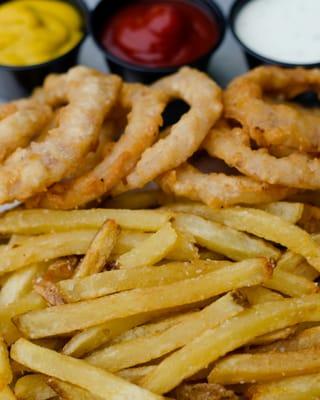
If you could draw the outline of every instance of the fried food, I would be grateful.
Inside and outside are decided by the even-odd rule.
[[[31,205],[46,208],[51,208],[68,209],[83,205],[106,194],[125,177],[135,165],[141,155],[148,147],[152,145],[158,134],[159,128],[162,123],[162,119],[161,114],[165,107],[165,100],[163,94],[159,91],[137,84],[125,84],[122,89],[120,102],[124,108],[131,109],[128,118],[128,123],[123,134],[103,160],[94,168],[82,176],[54,186],[47,192],[35,199]]]
[[[50,185],[58,181],[75,169],[77,164],[97,140],[101,125],[116,100],[120,84],[120,79],[114,76],[108,76],[100,74],[84,67],[76,67],[69,71],[66,77],[66,96],[63,100],[68,102],[61,113],[58,128],[49,130],[42,142],[32,142],[27,148],[16,150],[4,163],[0,168],[0,202],[2,203],[17,199],[24,200],[36,193],[43,191]]]
[[[167,193],[172,194],[178,197],[184,197],[196,201],[201,201],[209,206],[214,208],[225,207],[237,204],[256,204],[284,199],[288,194],[289,190],[284,187],[270,185],[266,183],[257,181],[244,176],[231,176],[221,173],[203,173],[187,163],[179,166],[177,169],[171,170],[160,177],[157,181],[163,190]]]
[[[28,99],[9,103],[8,104],[0,105],[0,162],[3,160],[19,147],[25,147],[31,139],[37,136],[49,121],[52,115],[52,111],[49,106],[32,99]]]
[[[153,87],[164,92],[166,99],[166,103],[173,99],[180,98],[190,105],[190,110],[170,129],[170,133],[165,137],[146,150],[131,173],[126,178],[127,189],[142,187],[163,173],[178,166],[189,158],[198,148],[210,129],[220,116],[222,111],[221,91],[217,85],[204,74],[184,66],[178,73],[162,79],[155,83]]]
[[[248,133],[242,128],[232,128],[227,124],[220,124],[212,129],[210,133],[205,140],[204,147],[211,156],[217,157],[225,161],[229,166],[237,168],[240,172],[260,182],[266,182],[272,185],[280,185],[291,188],[308,189],[315,189],[320,188],[320,175],[316,172],[320,170],[320,159],[316,158],[304,153],[296,152],[281,158],[277,158],[269,153],[266,148],[252,149],[250,143],[250,138]]]
[[[311,91],[319,93],[320,83],[320,70],[299,68],[293,69],[285,69],[273,66],[263,66],[253,70],[246,74],[235,79],[229,86],[224,94],[225,112],[226,118],[231,118],[239,122],[250,136],[260,147],[281,146],[306,152],[319,152],[320,146],[320,116],[317,110],[310,109],[285,102],[304,92]],[[274,101],[265,98],[268,94]]]

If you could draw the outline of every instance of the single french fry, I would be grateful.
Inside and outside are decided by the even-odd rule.
[[[142,242],[136,247],[128,252],[120,256],[117,260],[118,265],[122,268],[133,268],[155,264],[159,261],[163,259],[173,248],[177,240],[177,233],[172,227],[170,223],[167,223],[158,231]]]
[[[296,400],[318,399],[320,395],[320,373],[282,379],[274,382],[250,386],[247,392],[248,397],[252,400],[281,400],[285,399]]]
[[[11,344],[21,336],[21,334],[11,320],[17,315],[33,310],[44,308],[46,305],[44,301],[37,293],[31,293],[13,303],[6,306],[0,307],[0,334],[5,340],[7,344]]]
[[[101,397],[94,395],[88,391],[77,386],[62,381],[54,378],[46,379],[49,386],[52,390],[52,392],[58,395],[60,399],[67,400],[101,400]]]
[[[40,338],[74,331],[103,323],[113,319],[122,318],[142,313],[166,309],[193,303],[245,286],[258,285],[270,277],[271,267],[266,258],[246,260],[209,273],[202,276],[185,280],[167,285],[130,291],[81,302],[53,307],[44,310],[27,313],[14,319],[20,331],[30,338]]]
[[[175,223],[178,228],[183,231],[194,236],[198,244],[215,252],[223,254],[232,259],[239,260],[256,257],[263,256],[270,258],[276,259],[280,256],[280,252],[271,245],[259,239],[251,237],[244,233],[214,222],[206,220],[198,216],[185,214],[180,214],[175,217]]]
[[[281,202],[274,202],[261,205],[254,206],[254,207],[265,211],[276,216],[280,217],[286,221],[295,224],[300,220],[303,214],[305,206],[303,203],[296,203],[280,201]]]
[[[32,290],[33,280],[43,272],[48,266],[44,263],[40,264],[36,264],[28,266],[17,271],[11,274],[3,285],[0,291],[0,307],[5,306],[16,301],[25,295]]]
[[[80,278],[61,281],[57,284],[59,291],[66,302],[75,302],[87,299],[95,298],[121,291],[137,288],[144,288],[168,284],[182,280],[199,276],[213,271],[226,266],[231,265],[231,262],[223,261],[208,261],[196,260],[189,263],[183,262],[174,262],[162,265],[158,267],[142,267],[137,270],[133,269],[114,270],[92,275],[88,277],[79,279]]]
[[[216,363],[210,374],[209,382],[216,383],[225,385],[230,384],[234,384],[242,382],[263,382],[281,379],[287,377],[310,374],[318,372],[320,367],[320,349],[310,349],[293,352],[279,352],[248,354],[238,354],[227,357]]]
[[[107,342],[136,326],[144,323],[150,320],[155,315],[146,313],[125,318],[111,321],[107,323],[96,326],[83,330],[75,335],[67,342],[62,351],[65,354],[80,358],[85,355],[98,348]]]
[[[7,386],[5,388],[0,391],[0,399],[3,400],[17,400],[14,394],[10,388],[11,387]]]
[[[275,268],[273,275],[269,280],[262,284],[268,288],[275,290],[292,297],[299,297],[304,295],[318,292],[319,288],[317,284],[301,276],[296,275],[285,271],[279,270]]]
[[[266,345],[270,343],[277,342],[275,341],[286,339],[291,336],[293,336],[296,332],[298,327],[294,326],[290,326],[264,335],[258,337],[252,340],[249,344],[251,346],[255,346]]]
[[[303,214],[305,205],[302,203],[293,203],[281,201],[277,202],[274,202],[251,206],[250,208],[255,208],[263,210],[273,215],[280,217],[286,221],[294,224],[298,222],[301,218]],[[215,221],[216,220],[216,216],[219,211],[201,203],[189,202],[180,202],[167,205],[164,209],[166,209],[178,212],[197,215],[207,219]],[[228,209],[232,209],[235,207],[231,207]]]
[[[191,319],[199,310],[194,311],[188,311],[181,313],[173,314],[165,318],[161,318],[154,322],[150,322],[146,324],[135,327],[127,331],[111,340],[108,345],[111,346],[122,343],[131,341],[138,338],[157,335],[180,323]]]
[[[11,383],[13,376],[10,364],[7,346],[6,345],[3,339],[0,336],[0,391],[4,389],[5,387]]]
[[[172,218],[172,213],[161,210],[131,210],[95,209],[66,211],[60,210],[40,210],[24,210],[12,211],[5,214],[0,218],[0,233],[3,234],[21,233],[26,234],[36,234],[52,232],[68,232],[71,230],[95,230],[99,229],[106,219],[113,219],[121,228],[150,232],[156,231]]]
[[[117,375],[130,382],[137,384],[141,378],[142,378],[149,373],[156,367],[152,365],[147,365],[149,366],[138,367],[126,369],[117,372]]]
[[[139,383],[144,387],[156,393],[166,393],[175,387],[186,378],[196,373],[227,353],[248,343],[253,339],[258,336],[302,322],[320,320],[320,295],[316,294],[294,299],[285,299],[280,301],[264,303],[254,306],[213,329],[209,329],[190,343],[166,358],[149,374],[142,379]]]
[[[239,313],[244,309],[241,304],[241,298],[236,294],[229,293],[223,297],[188,318],[160,333],[137,338],[107,347],[88,356],[86,359],[89,363],[105,369],[109,371],[114,372],[156,359],[185,345],[201,334],[207,329],[215,326],[227,319]]]
[[[18,399],[25,400],[34,400],[32,399],[41,400],[46,400],[56,396],[56,392],[53,391],[47,384],[47,379],[44,375],[38,374],[31,374],[22,377],[17,380],[14,388],[14,392]]]
[[[84,257],[77,268],[74,277],[80,278],[96,273],[100,272],[106,263],[116,243],[119,233],[119,228],[117,224],[112,220],[106,220],[93,239]]]
[[[280,340],[271,344],[255,348],[252,351],[262,353],[265,352],[293,352],[303,350],[305,349],[320,348],[320,328],[319,326],[307,329],[300,332],[291,338],[286,340]]]
[[[36,371],[44,374],[73,384],[87,390],[94,395],[101,397],[106,400],[119,400],[123,399],[138,400],[142,400],[161,399],[161,397],[151,393],[122,379],[96,367],[91,366],[83,360],[79,360],[33,344],[25,339],[19,339],[11,348],[11,358],[20,363]]]
[[[240,290],[245,296],[248,300],[251,305],[254,305],[263,303],[271,301],[278,301],[284,298],[283,297],[282,295],[273,291],[262,286],[251,286],[253,287],[243,288]]]

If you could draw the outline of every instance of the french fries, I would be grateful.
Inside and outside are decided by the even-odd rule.
[[[79,387],[62,381],[54,378],[49,378],[51,379],[47,379],[48,385],[53,389],[52,392],[59,395],[63,400],[101,400],[101,397],[96,396],[92,394],[86,390]]]
[[[211,272],[232,264],[227,261],[208,261],[196,260],[189,263],[181,262],[174,262],[162,265],[158,267],[143,267],[136,269],[113,270],[104,272],[80,279],[73,279],[61,281],[57,284],[59,291],[66,302],[77,302],[82,300],[94,298],[126,290],[137,288],[144,288],[168,284],[182,280],[199,276]]]
[[[133,249],[126,253],[120,256],[117,260],[117,262],[120,268],[132,268],[155,264],[159,261],[163,259],[173,248],[176,243],[177,239],[177,233],[172,227],[170,223],[167,223],[158,231],[152,235]]]
[[[123,210],[101,209],[77,210],[70,211],[54,210],[44,210],[20,210],[8,212],[0,218],[0,234],[11,234],[15,233],[22,234],[38,234],[52,232],[69,232],[72,230],[96,230],[100,228],[104,222],[108,219],[114,220],[121,228],[141,231],[152,232],[159,230],[172,216],[171,212],[156,210]]]
[[[308,233],[283,218],[284,212],[281,216],[275,215],[258,209],[239,207],[235,207],[218,210],[209,209],[211,208],[204,206],[195,207],[190,205],[177,206],[173,207],[173,210],[192,212],[204,216],[212,221],[226,225],[234,229],[250,233],[260,237],[280,244],[292,251],[305,257],[311,265],[320,271],[320,247]]]
[[[15,318],[15,323],[27,338],[39,338],[66,333],[96,325],[115,319],[122,318],[137,314],[165,309],[193,303],[245,286],[251,286],[259,284],[268,279],[272,272],[271,267],[267,259],[260,258],[243,261],[209,273],[202,276],[162,286],[134,290],[72,304],[68,304],[49,308],[44,310],[31,312]]]
[[[273,382],[259,385],[255,385],[249,388],[247,393],[249,398],[253,400],[284,400],[284,394],[286,399],[298,400],[317,399],[320,395],[320,373],[308,375],[288,378]]]
[[[19,339],[11,348],[11,358],[33,370],[53,377],[75,385],[87,390],[94,395],[98,396],[106,400],[119,400],[127,398],[133,400],[150,400],[161,399],[161,397],[139,387],[127,382],[116,376],[96,367],[92,366],[84,361],[76,359],[36,345],[24,339]]]
[[[0,392],[8,385],[11,383],[13,377],[9,359],[7,347],[3,339],[0,336]]]
[[[209,221],[194,215],[180,214],[175,217],[175,223],[178,228],[184,232],[193,236],[196,240],[198,244],[211,250],[225,255],[230,258],[236,260],[240,260],[262,256],[275,259],[279,258],[280,252],[271,245],[259,239],[251,237],[246,234],[225,226],[221,224]]]
[[[18,399],[25,400],[30,400],[34,399],[41,400],[46,400],[56,396],[56,392],[51,389],[47,383],[47,379],[44,375],[38,374],[31,374],[19,378],[15,384],[14,388],[14,392]]]
[[[319,371],[320,357],[320,349],[312,349],[302,350],[294,352],[277,352],[254,354],[238,354],[227,357],[218,362],[214,367],[210,375],[210,382],[222,384],[232,384],[249,382],[262,382],[282,379],[286,377],[315,373]]]
[[[73,211],[19,210],[7,213],[0,218],[0,232],[5,236],[0,248],[2,259],[0,267],[0,335],[4,340],[0,341],[0,400],[45,400],[58,397],[65,400],[87,400],[160,399],[165,394],[175,400],[239,399],[302,399],[320,397],[320,349],[320,295],[317,282],[320,272],[316,269],[320,236],[300,229],[315,218],[307,205],[300,203],[277,202],[248,207],[214,209],[192,202],[170,204],[157,193],[133,194],[129,192],[110,202],[114,209],[77,210]],[[147,203],[155,207],[165,203],[169,206],[152,210],[139,209]],[[130,201],[134,210],[115,209]],[[12,348],[8,358],[7,346]]]
[[[155,335],[149,335],[137,338],[107,347],[92,354],[86,358],[89,363],[103,368],[109,371],[114,372],[156,359],[185,345],[209,328],[212,328],[227,319],[239,313],[243,308],[239,301],[239,296],[230,294],[226,295],[197,313],[195,313],[188,318]]]
[[[40,296],[35,293],[31,293],[13,303],[6,306],[0,307],[0,334],[5,340],[7,344],[11,344],[22,335],[12,321],[15,316],[28,312],[28,311],[43,308],[45,307],[45,302]]]
[[[37,264],[31,265],[21,269],[10,275],[0,290],[0,306],[5,306],[9,304],[13,303],[31,291],[34,279],[42,273],[43,273],[47,266],[44,262],[43,264]]]
[[[320,321],[320,295],[315,294],[295,299],[286,299],[281,301],[264,303],[254,306],[229,320],[214,329],[209,329],[200,336],[184,347],[166,358],[149,374],[142,378],[139,383],[144,387],[158,394],[166,393],[175,387],[186,378],[196,373],[227,353],[250,342],[254,338],[273,331],[302,322],[309,321]]]
[[[118,225],[112,220],[106,220],[96,235],[93,239],[85,255],[78,267],[76,271],[74,277],[79,278],[84,277],[92,274],[100,272],[103,268],[111,254],[111,253],[115,246],[119,233],[120,233]]]

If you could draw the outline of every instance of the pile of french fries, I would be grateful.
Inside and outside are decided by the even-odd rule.
[[[320,275],[320,208],[299,202],[277,202],[254,207],[235,207],[217,210],[188,201],[174,202],[155,191],[124,194],[104,204],[104,208],[68,211],[16,209],[0,216],[1,254],[0,271],[0,400],[44,400],[54,398],[69,400],[148,400],[165,398],[183,400],[251,399],[256,400],[303,400],[320,398],[320,293],[316,282]]]

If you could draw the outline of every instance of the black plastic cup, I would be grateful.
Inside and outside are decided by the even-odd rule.
[[[246,45],[239,37],[236,32],[235,28],[235,24],[237,17],[239,13],[246,4],[254,0],[236,0],[232,5],[228,19],[229,25],[232,32],[235,38],[243,50],[249,67],[254,68],[261,65],[277,65],[286,68],[294,68],[299,66],[306,68],[315,68],[320,67],[320,59],[319,63],[307,64],[297,64],[281,62],[277,60],[270,59],[255,52],[248,47]]]
[[[8,73],[13,77],[21,91],[29,94],[36,86],[40,86],[47,75],[51,73],[58,73],[67,71],[68,69],[76,64],[80,48],[88,32],[88,28],[89,12],[84,0],[62,0],[65,2],[70,4],[76,8],[80,14],[83,20],[83,36],[79,42],[71,49],[66,53],[56,58],[44,63],[26,66],[16,66],[0,65],[0,77],[2,75],[5,77]],[[9,0],[0,0],[0,4],[7,2]],[[7,74],[1,74],[4,70]]]
[[[101,42],[101,36],[102,30],[105,26],[107,19],[119,9],[125,5],[134,2],[134,0],[101,0],[91,14],[90,23],[90,31],[97,45],[103,53],[107,64],[112,72],[122,76],[126,81],[133,82],[137,82],[150,83],[166,75],[176,72],[182,65],[171,67],[151,67],[138,65],[125,61],[109,52]],[[210,58],[220,45],[225,35],[226,24],[224,16],[217,4],[212,0],[179,0],[198,6],[208,14],[212,16],[217,23],[219,28],[219,38],[210,51],[200,57],[187,65],[203,70],[207,69]]]

